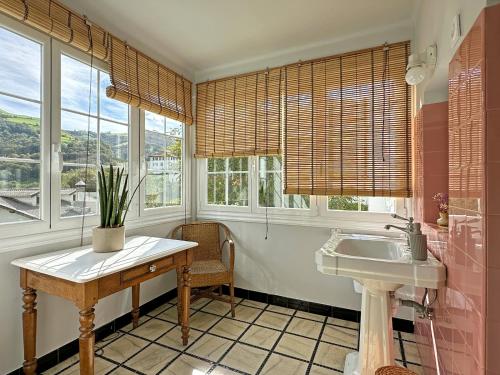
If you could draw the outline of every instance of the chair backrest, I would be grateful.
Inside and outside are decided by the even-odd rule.
[[[194,249],[193,253],[194,261],[215,260],[221,260],[220,237],[220,223],[214,222],[196,222],[198,223],[185,224],[178,227],[172,233],[173,237],[176,238],[178,234],[177,233],[180,229],[180,237],[182,240],[198,242],[198,246]]]

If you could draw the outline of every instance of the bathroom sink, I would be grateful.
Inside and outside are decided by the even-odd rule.
[[[317,268],[320,272],[333,275],[351,277],[357,280],[367,279],[381,281],[397,285],[396,289],[404,285],[436,289],[445,284],[445,269],[442,263],[435,258],[429,251],[427,261],[413,261],[405,239],[393,237],[359,234],[340,234],[335,232],[332,236],[315,255]]]
[[[400,244],[392,240],[385,240],[381,239],[377,240],[365,238],[364,239],[356,238],[347,238],[341,240],[335,249],[336,253],[357,257],[391,260],[398,260],[404,257],[405,255]]]
[[[324,274],[351,277],[362,285],[362,302],[359,352],[352,352],[347,355],[343,374],[350,375],[373,375],[377,368],[394,364],[393,332],[392,327],[392,314],[398,309],[394,296],[395,291],[405,285],[435,289],[445,284],[446,273],[444,265],[440,262],[429,252],[427,261],[413,261],[409,247],[405,239],[378,235],[358,234],[343,234],[338,230],[334,230],[331,237],[315,255],[317,269]]]

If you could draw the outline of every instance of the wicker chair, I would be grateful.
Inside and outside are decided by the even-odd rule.
[[[205,288],[204,290],[197,293],[192,296],[191,303],[201,298],[206,297],[219,300],[230,303],[232,316],[235,317],[234,300],[234,276],[233,278],[235,249],[231,234],[227,226],[221,223],[215,222],[195,222],[195,223],[180,225],[173,229],[170,236],[171,238],[197,242],[198,246],[193,250],[193,262],[191,266],[191,288]],[[222,250],[227,243],[229,250],[229,264],[225,265],[222,259]],[[222,297],[222,287],[223,283],[229,285],[230,295],[230,299]],[[179,273],[177,281],[179,295],[181,278]],[[222,243],[220,234],[221,230],[225,234]],[[217,288],[219,293],[213,294]]]

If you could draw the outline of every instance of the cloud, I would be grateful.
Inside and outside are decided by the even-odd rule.
[[[40,100],[41,81],[41,56],[42,46],[38,43],[26,38],[0,27],[0,51],[4,51],[0,60],[0,90],[4,92],[36,100]]]

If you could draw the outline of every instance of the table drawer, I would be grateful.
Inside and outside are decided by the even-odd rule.
[[[127,283],[133,280],[149,275],[156,274],[164,272],[172,267],[174,263],[174,257],[170,256],[165,258],[150,262],[146,264],[140,265],[128,270],[121,272],[121,283]]]

